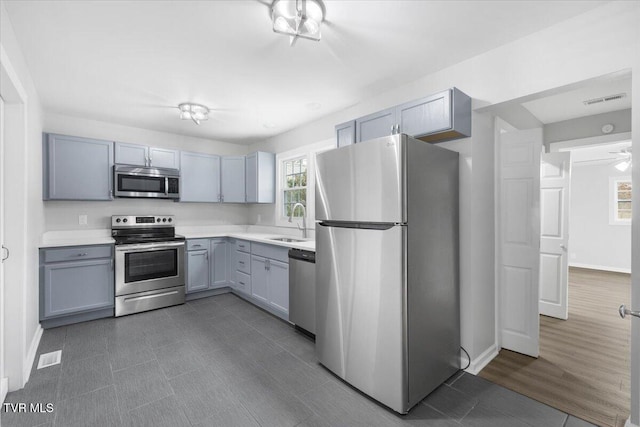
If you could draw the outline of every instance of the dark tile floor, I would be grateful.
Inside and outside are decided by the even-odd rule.
[[[562,412],[474,376],[460,373],[451,378],[405,416],[398,415],[378,405],[336,378],[316,362],[313,342],[287,324],[231,294],[224,294],[173,307],[125,317],[105,319],[47,330],[43,334],[37,355],[62,349],[62,364],[34,371],[26,387],[7,396],[7,403],[52,403],[54,410],[49,413],[16,413],[3,411],[0,415],[1,426],[53,426],[62,427],[85,426],[148,426],[152,427],[207,426],[304,426],[313,427],[340,426],[510,426],[578,427],[591,425]]]

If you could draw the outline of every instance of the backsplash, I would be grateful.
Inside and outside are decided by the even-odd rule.
[[[44,202],[45,231],[72,230],[110,229],[112,215],[143,215],[148,214],[175,215],[177,226],[243,225],[249,222],[249,210],[245,205],[237,204],[191,203],[179,203],[167,200],[139,199],[117,199],[109,202],[61,201],[50,201]],[[79,225],[79,215],[87,215],[87,225]]]

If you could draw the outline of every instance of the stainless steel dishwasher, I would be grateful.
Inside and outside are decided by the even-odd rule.
[[[316,327],[315,310],[315,252],[298,249],[290,249],[288,254],[289,256],[289,320],[296,325],[296,328],[315,336]]]

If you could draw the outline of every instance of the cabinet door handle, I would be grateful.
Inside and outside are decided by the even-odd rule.
[[[395,132],[395,125],[392,125],[391,128],[391,134],[393,135]]]
[[[244,282],[240,281],[239,284],[244,286],[246,284]]]
[[[192,247],[202,247],[202,245],[200,244],[196,244],[192,245]]]
[[[88,255],[88,253],[80,253],[76,255],[79,257],[83,257]]]
[[[242,261],[239,261],[239,265],[240,264],[244,265],[246,263]]]
[[[8,248],[3,245],[2,246],[2,250],[5,251],[6,251],[6,256],[3,256],[1,261],[3,262],[9,258],[10,254],[10,252]]]
[[[114,267],[114,261],[112,258],[110,261],[111,268],[113,271]]]
[[[152,158],[153,157],[149,156],[149,167],[153,166],[152,165]]]

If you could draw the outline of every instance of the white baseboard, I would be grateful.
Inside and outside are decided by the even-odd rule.
[[[41,337],[42,338],[43,330],[39,323],[36,330],[34,334],[28,353],[25,360],[25,364],[23,367],[23,386],[28,382],[31,372],[34,361],[37,354],[37,351]]]
[[[631,274],[631,268],[622,268],[606,266],[588,264],[580,263],[569,263],[569,267],[575,267],[589,269],[607,271]]]
[[[471,374],[476,375],[494,358],[497,356],[499,351],[496,344],[493,344],[479,356],[472,360],[470,366],[464,371]]]
[[[639,427],[638,425],[631,423],[630,418],[628,418],[625,423],[624,426],[625,427]]]
[[[4,403],[6,397],[8,392],[8,379],[6,378],[1,378],[0,381],[0,403]]]

